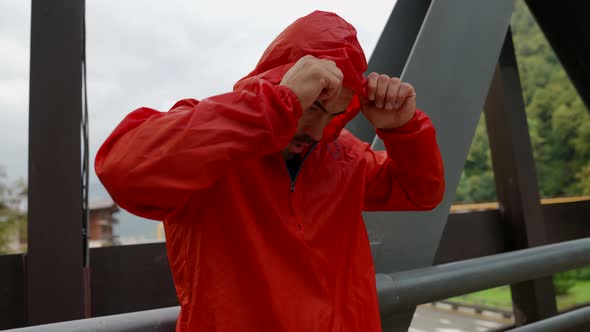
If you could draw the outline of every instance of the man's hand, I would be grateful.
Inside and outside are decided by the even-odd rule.
[[[298,60],[293,67],[289,69],[279,84],[289,87],[297,96],[303,110],[309,108],[316,100],[325,103],[339,96],[342,88],[342,84],[343,74],[333,61],[318,59],[310,55],[306,55]]]
[[[368,100],[363,100],[362,112],[376,129],[393,129],[403,126],[413,118],[416,108],[416,95],[413,86],[408,83],[402,83],[399,78],[392,78],[384,74],[380,75],[374,72],[367,77],[367,88]]]

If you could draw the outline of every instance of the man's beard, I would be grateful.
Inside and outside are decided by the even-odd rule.
[[[310,136],[306,134],[301,134],[293,137],[291,143],[296,144],[305,144],[309,145],[317,143],[319,141],[317,141]]]
[[[289,149],[292,146],[308,146],[314,144],[318,142],[310,136],[306,134],[302,134],[294,136],[290,143],[282,152],[283,155],[286,160],[292,159],[296,154],[297,156],[298,152],[294,152]]]

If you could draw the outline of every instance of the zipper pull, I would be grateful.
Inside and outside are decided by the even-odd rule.
[[[291,190],[290,188],[291,192],[294,192],[294,187],[295,183],[293,182],[291,182]]]

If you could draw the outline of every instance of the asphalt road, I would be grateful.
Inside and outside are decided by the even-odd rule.
[[[490,332],[494,331],[498,328],[507,324],[499,320],[490,319],[483,317],[441,309],[437,309],[426,305],[417,307],[409,332]]]

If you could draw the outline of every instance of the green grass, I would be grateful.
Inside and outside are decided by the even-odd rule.
[[[512,303],[511,299],[510,290],[508,286],[501,286],[503,287],[494,288],[481,291],[449,299],[454,302],[483,306],[492,307],[509,310],[513,309],[512,308]]]
[[[454,302],[492,307],[509,310],[512,310],[512,304],[509,286],[503,286],[501,287],[489,289],[449,299]],[[571,307],[584,304],[590,304],[590,281],[577,281],[575,286],[571,289],[567,295],[557,297],[557,302],[558,310],[561,311],[566,310]]]
[[[557,298],[558,310],[562,311],[571,307],[583,304],[590,304],[590,281],[577,281],[575,286],[569,290],[568,294]]]

